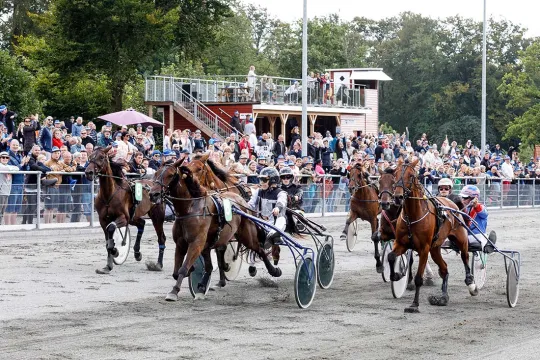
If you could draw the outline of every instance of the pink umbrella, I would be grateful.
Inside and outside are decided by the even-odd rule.
[[[108,121],[114,124],[122,126],[123,125],[129,126],[130,125],[141,124],[159,126],[163,126],[162,123],[150,117],[131,108],[123,111],[108,114],[97,117],[99,118]]]

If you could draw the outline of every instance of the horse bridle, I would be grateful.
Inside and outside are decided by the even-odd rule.
[[[165,185],[163,181],[165,174],[168,169],[169,168],[174,166],[174,163],[169,164],[166,164],[162,165],[163,169],[159,177],[160,178],[154,179],[154,182],[160,186],[160,197],[162,201],[166,199],[171,198],[170,193],[170,187],[179,177],[179,168],[175,166],[175,172],[169,184]],[[178,185],[181,186],[180,182]]]

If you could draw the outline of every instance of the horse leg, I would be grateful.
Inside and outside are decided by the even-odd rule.
[[[410,258],[410,261],[408,265],[409,266],[409,270],[408,274],[409,274],[407,282],[407,290],[411,291],[415,290],[416,286],[414,282],[413,283],[412,269],[414,261],[414,252]]]
[[[141,218],[134,221],[133,220],[133,224],[137,227],[137,234],[133,249],[134,251],[134,256],[137,262],[142,260],[142,255],[140,251],[140,244],[143,233],[144,233],[145,221],[145,220]]]
[[[473,296],[478,295],[478,290],[476,285],[474,281],[474,277],[471,273],[469,262],[468,241],[468,237],[464,230],[463,233],[458,236],[449,236],[454,243],[458,244],[461,254],[462,261],[464,265],[466,274],[465,283],[468,287],[469,293]]]
[[[405,253],[408,249],[397,241],[394,242],[394,246],[392,250],[388,255],[388,259],[390,270],[390,277],[391,281],[399,281],[402,277],[404,275],[396,273],[394,269],[395,263],[398,257]]]
[[[449,275],[447,265],[443,258],[439,247],[433,247],[430,251],[432,258],[439,268],[439,274],[443,280],[442,286],[441,288],[442,292],[442,296],[431,295],[428,299],[431,305],[446,306],[449,300],[448,291],[447,291]]]
[[[107,265],[101,269],[96,269],[96,274],[109,274],[112,269],[113,269],[114,265],[113,258],[118,255],[118,251],[115,247],[114,239],[113,236],[117,228],[116,222],[112,222],[105,227],[106,240],[107,258]]]
[[[269,274],[273,277],[280,277],[282,274],[281,270],[277,267],[274,267],[268,258],[266,254],[265,249],[260,245],[262,240],[258,238],[260,236],[265,238],[267,236],[262,232],[258,232],[256,227],[254,223],[247,219],[243,219],[243,220],[239,229],[243,230],[236,233],[237,240],[247,248],[252,250],[262,259]],[[256,268],[251,264],[249,270],[251,276],[255,276],[256,272]]]
[[[347,238],[349,225],[353,222],[358,218],[357,214],[351,209],[349,212],[348,218],[347,218],[344,229],[340,237],[340,240],[345,241]]]
[[[188,242],[182,239],[176,240],[175,256],[173,273],[172,275],[175,280],[178,280],[179,273],[182,262],[183,262],[187,252],[188,248]]]
[[[273,245],[272,248],[272,256],[274,264],[274,266],[277,266],[279,262],[280,258],[280,246],[278,245]]]
[[[151,271],[161,271],[163,268],[163,257],[166,246],[165,247],[166,237],[163,228],[165,216],[165,211],[163,205],[156,205],[149,211],[149,216],[152,222],[154,228],[158,237],[158,249],[159,249],[157,262],[155,263],[151,261],[146,262],[147,269]]]
[[[410,307],[404,309],[404,311],[408,313],[419,313],[419,297],[420,289],[423,284],[423,275],[428,258],[429,252],[429,245],[425,246],[419,253],[419,262],[417,272],[414,279],[415,289],[415,296],[413,302]]]
[[[425,275],[424,284],[426,286],[433,286],[435,285],[434,278],[434,274],[430,266],[429,259],[428,260],[426,263]]]
[[[376,269],[377,273],[382,273],[384,270],[383,264],[382,264],[379,250],[380,236],[379,232],[378,231],[378,220],[376,216],[375,215],[375,220],[372,219],[370,223],[371,225],[372,234],[371,238],[374,244],[374,251],[375,249],[374,257],[376,261]]]
[[[187,253],[183,254],[180,251],[178,255],[186,255],[182,265],[177,273],[177,277],[176,282],[172,289],[166,296],[165,301],[178,301],[178,294],[180,290],[183,279],[188,276],[190,270],[198,257],[201,253],[204,245],[204,240],[202,245],[197,244],[197,241],[196,241],[187,245],[187,241],[185,241],[187,246]],[[175,254],[175,270],[177,265],[176,262],[180,263]]]
[[[221,246],[216,248],[215,250],[217,255],[219,274],[220,274],[220,279],[217,285],[219,287],[224,287],[226,286],[226,282],[225,271],[228,271],[230,268],[229,264],[226,263],[224,257],[226,249],[228,245],[224,245],[226,246]]]
[[[200,283],[197,286],[197,288],[202,299],[203,297],[204,299],[204,295],[206,292],[207,288],[209,285],[210,276],[213,270],[213,267],[211,257],[211,248],[206,248],[202,251],[201,255],[203,256],[204,262],[205,271],[202,278]],[[196,295],[196,299],[198,298]]]

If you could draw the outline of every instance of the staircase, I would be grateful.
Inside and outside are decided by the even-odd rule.
[[[202,103],[187,92],[179,85],[175,85],[174,110],[210,137],[215,133],[216,133],[223,142],[231,133],[238,132],[230,124],[208,108]]]

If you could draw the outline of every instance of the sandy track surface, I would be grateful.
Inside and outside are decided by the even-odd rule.
[[[450,304],[446,307],[430,307],[426,296],[439,292],[440,278],[436,287],[423,287],[421,294],[420,314],[405,314],[402,310],[412,302],[413,292],[407,292],[402,299],[393,299],[390,287],[375,271],[372,245],[367,223],[360,225],[360,241],[352,253],[347,252],[345,243],[338,241],[344,218],[316,219],[325,224],[336,240],[336,274],[331,289],[318,289],[312,306],[306,310],[297,309],[293,289],[294,265],[292,257],[283,250],[281,265],[283,276],[274,282],[269,281],[260,264],[258,277],[250,279],[244,266],[238,279],[225,288],[209,292],[205,300],[193,301],[185,281],[177,303],[164,302],[164,297],[174,284],[171,277],[174,248],[170,235],[165,257],[165,270],[159,273],[147,271],[143,261],[157,257],[156,235],[149,229],[142,242],[143,262],[137,263],[131,255],[124,265],[115,267],[111,275],[96,275],[94,270],[105,265],[105,246],[102,236],[88,235],[82,229],[78,237],[63,237],[60,231],[56,238],[38,239],[22,231],[20,240],[0,239],[0,359],[304,359],[392,359],[406,357],[425,359],[453,358],[537,359],[540,336],[539,266],[539,246],[537,233],[540,211],[493,211],[490,216],[490,228],[497,230],[500,247],[522,251],[522,271],[518,307],[508,309],[505,293],[506,276],[502,256],[493,255],[488,259],[488,281],[477,297],[470,296],[464,283],[464,270],[459,257],[452,253],[445,255],[450,271]],[[214,273],[213,284],[219,275]]]

